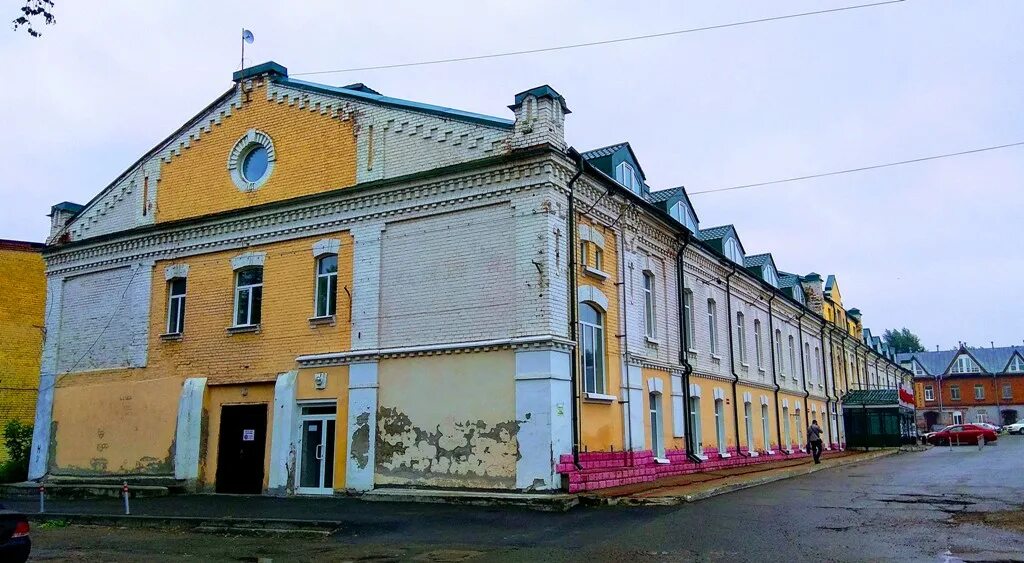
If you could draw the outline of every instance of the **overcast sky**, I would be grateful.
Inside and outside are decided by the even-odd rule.
[[[563,94],[573,113],[567,119],[568,142],[582,150],[627,140],[632,144],[654,190],[680,185],[696,191],[1024,141],[1023,1],[910,0],[897,4],[614,45],[445,65],[300,77],[337,86],[360,81],[388,95],[507,117],[515,93],[546,82]],[[239,64],[240,28],[252,29],[256,39],[247,49],[248,62],[276,60],[293,73],[474,55],[661,32],[857,4],[869,0],[775,1],[558,2],[526,0],[511,2],[207,2],[56,2],[57,23],[36,40],[22,32],[0,31],[2,134],[0,141],[0,238],[42,240],[47,235],[49,205],[66,200],[85,203],[146,151],[227,89]],[[876,335],[886,328],[909,326],[927,347],[1021,343],[1024,336],[1022,221],[1024,206],[1024,146],[901,167],[746,190],[693,196],[702,227],[735,223],[747,253],[772,252],[780,270],[837,274],[847,307],[859,307]],[[8,2],[5,18],[14,19],[16,2]]]

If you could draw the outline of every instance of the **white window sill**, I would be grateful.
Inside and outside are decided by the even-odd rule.
[[[664,458],[654,457],[654,462],[658,464],[669,464],[670,460],[666,458]]]
[[[181,332],[175,333],[167,333],[159,335],[162,341],[181,341],[183,336]]]
[[[308,319],[310,327],[313,328],[320,326],[335,326],[336,322],[336,315],[328,315],[326,316],[315,316]]]
[[[588,392],[584,392],[584,399],[589,402],[592,402],[608,404],[615,402],[617,398],[616,396],[604,394]]]
[[[712,353],[710,357],[714,360],[721,361],[722,359],[722,357],[716,354]]]
[[[791,449],[783,449],[782,452],[786,454],[791,455],[793,454],[793,450]]]
[[[238,325],[229,327],[225,330],[230,334],[251,333],[260,332],[261,324],[254,324],[252,325]]]
[[[758,368],[758,372],[762,375],[766,374],[766,370],[764,368],[760,367]]]
[[[766,455],[774,455],[775,453],[775,451],[771,450],[767,450],[765,451]]]
[[[603,280],[610,278],[609,274],[598,269],[592,268],[588,266],[584,266],[583,269],[584,274],[593,277]]]
[[[719,457],[723,459],[727,459],[732,457],[732,455],[733,454],[720,452],[719,455]]]
[[[656,346],[660,346],[661,342],[657,339],[649,336],[645,336],[645,341],[649,344]]]
[[[703,461],[707,461],[709,459],[708,456],[707,456],[703,454],[698,454],[695,456],[699,459]]]
[[[748,457],[759,457],[759,453],[755,451],[748,451]]]
[[[749,369],[749,364],[745,362],[741,362],[741,367],[746,370],[747,369]]]
[[[698,351],[694,349],[688,347],[687,352],[692,355],[697,355],[698,353]]]

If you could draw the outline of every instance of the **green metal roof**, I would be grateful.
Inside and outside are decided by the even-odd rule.
[[[899,402],[898,390],[892,389],[874,389],[870,390],[854,390],[847,393],[842,399],[844,407],[851,406],[897,406]]]

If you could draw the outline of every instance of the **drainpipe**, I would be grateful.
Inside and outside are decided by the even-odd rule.
[[[875,362],[875,369],[876,381],[878,378],[878,364],[880,359],[881,358],[876,355]]]
[[[579,459],[581,424],[581,400],[579,380],[578,322],[577,295],[577,276],[576,249],[575,184],[583,173],[583,165],[582,156],[574,149],[570,149],[569,154],[575,161],[577,169],[575,174],[568,183],[568,215],[567,219],[568,261],[568,282],[569,328],[570,340],[575,344],[570,373],[573,398],[571,413],[572,433],[572,450],[574,466],[578,469],[582,469]]]
[[[736,265],[730,262],[731,269],[730,273],[726,276],[726,286],[727,308],[729,335],[729,343],[731,371],[733,376],[732,389],[732,393],[734,412],[734,429],[737,455],[741,453],[739,429],[737,385],[738,385],[739,377],[736,368],[733,328],[733,317],[731,303],[731,278],[736,272]]]
[[[689,233],[685,230],[682,244],[677,253],[676,260],[678,312],[678,318],[680,339],[679,348],[679,359],[683,369],[683,375],[684,421],[684,434],[686,445],[686,455],[690,461],[698,464],[704,462],[694,451],[696,447],[692,430],[692,422],[689,415],[690,409],[690,376],[692,372],[692,367],[688,360],[688,343],[689,338],[685,316],[685,295],[684,254],[687,247],[690,242]]]
[[[623,371],[622,375],[627,383],[626,398],[626,408],[627,412],[626,431],[629,464],[633,465],[632,418],[632,402],[630,398],[631,382],[629,378],[629,350],[628,331],[629,321],[627,305],[627,279],[624,246],[625,230],[624,225],[619,224],[619,252],[618,259],[620,270],[620,280],[616,285],[622,286],[622,295],[620,308],[622,315],[623,358],[622,367]]]
[[[770,344],[770,348],[772,364],[774,391],[774,398],[776,417],[777,436],[779,440],[778,444],[780,451],[782,451],[780,410],[779,403],[779,396],[780,386],[778,382],[778,364],[776,360],[775,351],[776,347],[772,305],[777,295],[773,293],[768,303]]]
[[[798,322],[798,330],[801,364],[801,371],[803,382],[803,386],[805,394],[804,416],[805,420],[800,423],[806,423],[809,428],[810,421],[806,419],[810,418],[809,397],[810,394],[807,385],[807,368],[806,364],[809,360],[809,353],[805,353],[803,334],[802,318],[806,315],[806,311],[801,311],[797,318]]]

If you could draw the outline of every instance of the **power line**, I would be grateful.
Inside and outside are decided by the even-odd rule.
[[[688,195],[695,195],[744,189],[805,180],[884,168],[965,155],[1020,146],[1024,146],[1024,141],[986,147],[950,153],[935,155],[900,161],[815,174],[762,182],[741,185],[688,192]]]
[[[345,68],[341,69],[292,73],[292,76],[302,76],[388,69],[443,64],[532,54],[604,45],[658,38],[767,22],[867,8],[904,2],[906,0],[888,0],[886,1],[792,14],[693,28],[635,36],[556,46],[471,56],[372,66]]]

